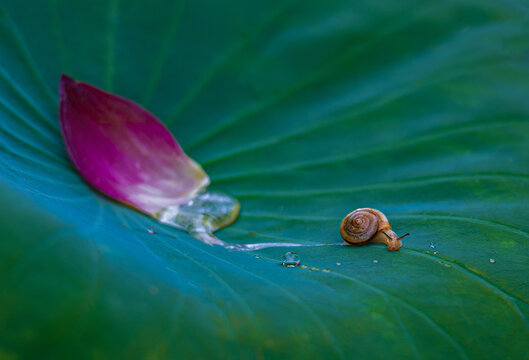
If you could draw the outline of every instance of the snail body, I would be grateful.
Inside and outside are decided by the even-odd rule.
[[[386,216],[378,210],[370,208],[360,208],[348,214],[342,221],[340,227],[340,233],[342,237],[348,245],[362,245],[366,243],[385,243],[390,251],[398,251],[402,245],[401,239],[409,234],[399,237],[393,230]]]

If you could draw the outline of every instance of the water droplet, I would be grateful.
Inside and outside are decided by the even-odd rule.
[[[339,261],[338,263],[337,261],[336,266],[341,266],[342,265]]]
[[[493,264],[496,263],[496,260],[492,258],[491,259],[490,257],[489,262]]]
[[[255,258],[260,258],[260,256],[258,255],[254,255]]]
[[[157,217],[160,222],[179,228],[186,231],[195,238],[211,245],[225,245],[225,243],[211,234],[215,231],[231,224],[237,218],[240,208],[239,202],[234,198],[226,194],[219,192],[214,192],[205,190],[197,194],[196,197],[181,205],[170,206],[158,213]]]
[[[373,263],[377,264],[379,261],[375,259],[374,261],[373,259]]]
[[[434,251],[433,254],[436,255],[438,254],[438,251]]]
[[[445,263],[444,266],[450,268],[453,266],[447,263]]]
[[[429,247],[432,249],[436,248],[436,245],[432,242],[431,242]]]
[[[325,268],[321,270],[323,271],[321,272],[329,272],[332,270]]]
[[[301,260],[301,258],[294,252],[286,252],[286,253],[282,255],[281,259],[282,261],[282,265],[286,267],[294,267],[299,265]]]
[[[150,234],[155,234],[155,231],[153,227],[152,226],[148,228],[147,232]]]
[[[300,265],[300,268],[304,269],[308,268],[308,266],[303,264],[304,265]]]
[[[312,267],[308,270],[312,271],[316,271],[320,270],[319,267]]]

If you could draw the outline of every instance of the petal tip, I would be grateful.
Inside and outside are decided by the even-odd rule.
[[[68,92],[75,87],[76,83],[74,79],[68,75],[62,73],[60,79],[59,88],[59,92],[61,97],[65,96]]]

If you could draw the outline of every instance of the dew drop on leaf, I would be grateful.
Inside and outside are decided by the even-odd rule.
[[[295,267],[299,265],[301,260],[301,258],[294,252],[287,252],[282,255],[281,259],[282,261],[282,265],[286,267]]]
[[[226,194],[219,192],[213,192],[205,190],[197,194],[195,198],[182,205],[169,206],[161,211],[157,214],[157,219],[161,222],[186,231],[194,237],[210,245],[225,245],[225,243],[213,235],[213,232],[230,224],[235,221],[239,213],[240,206],[238,201],[234,198]]]

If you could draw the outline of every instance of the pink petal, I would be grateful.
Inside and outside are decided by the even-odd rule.
[[[76,81],[63,73],[60,82],[60,124],[68,152],[73,162],[85,180],[104,193],[119,201],[123,202],[149,214],[154,214],[168,206],[182,204],[195,196],[198,192],[209,184],[209,178],[200,166],[186,155],[168,129],[153,115],[137,104],[122,97],[106,92],[86,83]]]

